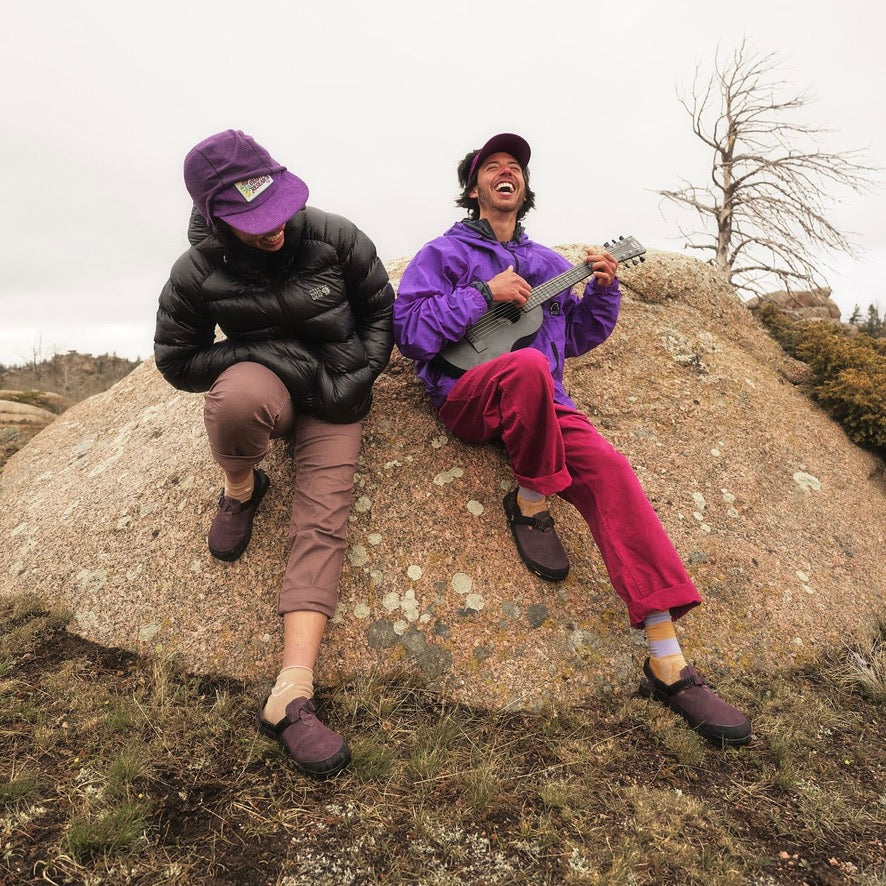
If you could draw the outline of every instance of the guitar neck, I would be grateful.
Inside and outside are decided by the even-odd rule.
[[[580,263],[549,280],[532,289],[529,297],[521,309],[526,312],[535,308],[564,290],[571,287],[592,274],[593,270],[591,266],[585,262]]]

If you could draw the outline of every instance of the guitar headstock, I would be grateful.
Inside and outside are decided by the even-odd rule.
[[[645,255],[646,249],[632,236],[625,237],[621,236],[611,242],[604,243],[604,248],[612,254],[620,263],[630,265],[636,265],[645,260]]]

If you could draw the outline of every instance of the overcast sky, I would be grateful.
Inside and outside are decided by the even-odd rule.
[[[157,296],[175,259],[183,250],[190,203],[180,175],[183,156],[197,141],[220,129],[239,128],[251,134],[311,187],[310,204],[350,217],[374,240],[383,259],[408,256],[462,215],[454,206],[456,161],[498,131],[517,131],[530,141],[537,208],[525,221],[530,237],[548,244],[600,241],[631,233],[648,246],[679,251],[678,211],[661,205],[655,190],[706,179],[710,162],[675,94],[690,86],[697,63],[709,69],[718,45],[723,53],[747,38],[757,50],[782,54],[782,76],[816,96],[803,120],[834,129],[823,145],[832,151],[866,147],[871,164],[886,168],[886,65],[882,41],[886,13],[881,2],[651,2],[604,2],[447,0],[430,4],[404,0],[235,3],[228,0],[150,0],[137,4],[106,0],[7,0],[0,45],[2,80],[2,278],[0,282],[0,363],[21,363],[34,349],[150,356]],[[886,188],[866,196],[846,195],[834,212],[835,223],[855,233],[864,253],[859,262],[833,255],[828,275],[845,320],[855,303],[886,308]]]

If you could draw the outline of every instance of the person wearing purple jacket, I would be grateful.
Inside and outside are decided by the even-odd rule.
[[[393,311],[395,341],[403,354],[412,359],[444,426],[457,437],[473,443],[501,440],[508,454],[517,485],[503,499],[504,512],[520,556],[529,569],[547,581],[560,581],[568,575],[569,565],[546,500],[557,494],[581,512],[601,553],[613,586],[626,604],[631,626],[644,629],[650,646],[639,691],[682,715],[691,728],[718,746],[746,744],[752,732],[748,719],[716,694],[684,656],[674,631],[674,621],[700,602],[700,596],[628,462],[599,433],[568,396],[563,385],[564,359],[583,354],[605,341],[616,324],[620,302],[616,257],[606,251],[587,248],[585,260],[593,272],[580,298],[568,288],[541,304],[542,322],[531,341],[518,340],[515,348],[464,370],[440,358],[441,351],[458,341],[495,306],[510,303],[515,309],[525,304],[532,290],[571,267],[558,253],[529,239],[520,222],[535,203],[529,184],[530,145],[517,134],[504,133],[491,137],[482,148],[469,152],[457,166],[461,194],[456,203],[471,214],[420,249],[403,274]]]

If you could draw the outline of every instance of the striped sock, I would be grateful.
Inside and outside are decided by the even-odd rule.
[[[528,517],[533,517],[538,513],[548,509],[546,497],[538,492],[519,486],[516,499],[518,508],[523,516]]]
[[[650,668],[654,676],[668,686],[680,680],[680,673],[687,664],[676,636],[673,620],[668,611],[657,611],[650,614],[644,621],[644,628],[649,646],[650,656]]]

